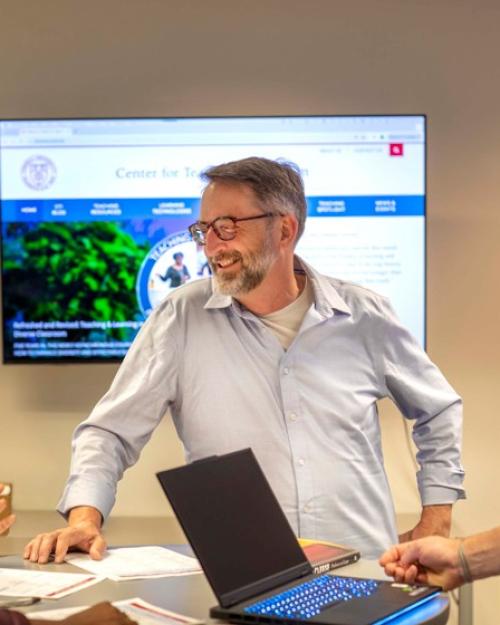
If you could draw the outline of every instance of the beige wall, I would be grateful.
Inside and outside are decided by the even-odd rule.
[[[470,532],[500,523],[500,491],[498,484],[500,426],[495,412],[500,374],[500,334],[499,313],[500,219],[498,174],[500,159],[500,36],[500,6],[497,1],[433,0],[271,1],[106,0],[81,2],[70,0],[0,0],[0,117],[150,115],[426,113],[429,119],[428,322],[429,352],[465,399],[464,460],[467,471],[468,500],[457,506],[456,519],[461,532]],[[15,480],[17,508],[53,508],[68,468],[70,433],[111,381],[115,366],[65,366],[0,366],[1,436],[0,477]],[[129,472],[122,485],[115,513],[163,515],[166,506],[152,476],[153,471],[181,462],[182,451],[167,420],[149,443],[138,466]],[[383,407],[387,460],[399,512],[411,512],[418,508],[411,463],[404,443],[403,426],[393,410]],[[492,580],[476,584],[476,621],[482,625],[498,623],[500,582]]]

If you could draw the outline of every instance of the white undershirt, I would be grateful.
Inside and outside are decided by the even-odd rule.
[[[306,313],[314,301],[313,291],[307,278],[305,285],[299,296],[292,303],[281,309],[272,313],[259,317],[262,321],[273,333],[277,338],[284,349],[288,349],[298,332]]]

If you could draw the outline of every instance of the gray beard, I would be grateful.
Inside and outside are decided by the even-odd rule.
[[[235,297],[246,294],[260,285],[266,276],[270,266],[275,256],[271,251],[269,246],[264,246],[265,251],[247,253],[244,257],[239,254],[234,255],[221,255],[217,258],[239,258],[241,263],[241,269],[233,273],[227,272],[219,274],[216,262],[209,260],[212,269],[214,282],[215,291],[220,294]]]

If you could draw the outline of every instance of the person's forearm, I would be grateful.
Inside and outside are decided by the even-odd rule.
[[[96,527],[100,528],[102,526],[103,518],[100,512],[96,508],[88,506],[81,506],[72,508],[68,516],[68,523],[71,525],[75,525],[79,523],[86,522],[93,523]]]
[[[468,537],[463,540],[463,551],[469,567],[472,579],[479,579],[500,573],[500,526],[488,531]]]
[[[450,535],[451,525],[451,504],[441,504],[443,505],[425,506],[422,508],[421,523],[429,535],[442,536],[448,537]]]
[[[417,534],[412,538],[419,538],[427,536],[434,535],[449,537],[451,526],[452,506],[449,504],[445,504],[441,505],[434,505],[424,506],[422,509],[420,522],[415,529]]]

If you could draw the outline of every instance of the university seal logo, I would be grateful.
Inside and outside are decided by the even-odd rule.
[[[149,252],[143,262],[138,274],[136,285],[137,300],[141,311],[146,316],[175,288],[167,278],[169,268],[174,262],[174,254],[182,254],[183,260],[189,274],[189,279],[197,278],[202,276],[198,269],[200,261],[200,254],[188,231],[181,231],[170,235],[159,241]]]
[[[49,158],[41,155],[37,155],[29,158],[24,162],[21,171],[22,178],[25,184],[30,188],[37,191],[41,191],[50,187],[55,182],[57,171],[55,165]]]

